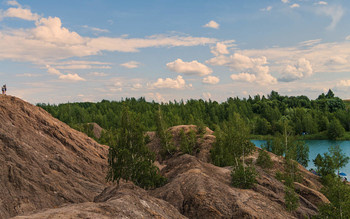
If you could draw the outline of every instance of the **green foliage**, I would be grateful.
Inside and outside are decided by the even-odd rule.
[[[338,119],[333,119],[329,124],[328,130],[327,131],[327,135],[329,139],[336,140],[337,138],[341,137],[345,134],[345,130],[341,124]]]
[[[190,154],[191,156],[194,152],[195,147],[196,149],[196,144],[197,138],[196,133],[195,131],[191,129],[187,134],[184,131],[184,129],[181,129],[179,136],[180,138],[180,150],[184,153]]]
[[[198,126],[199,135],[204,132],[204,125],[215,130],[215,125],[224,126],[230,119],[234,113],[239,114],[251,129],[252,133],[248,134],[273,135],[279,132],[282,136],[284,132],[284,124],[288,124],[291,130],[290,131],[296,135],[303,135],[317,134],[320,132],[329,131],[330,138],[340,138],[336,136],[342,136],[339,124],[329,129],[329,122],[336,120],[341,121],[340,125],[348,131],[350,131],[350,114],[345,108],[343,101],[330,92],[323,94],[316,100],[311,100],[304,96],[282,96],[273,90],[267,98],[257,95],[252,98],[247,99],[229,98],[225,101],[221,103],[215,101],[191,100],[177,102],[177,101],[159,104],[155,102],[148,102],[143,98],[127,98],[121,101],[113,101],[103,100],[97,103],[71,103],[55,105],[45,104],[36,104],[45,109],[55,117],[71,126],[80,129],[75,125],[95,122],[108,132],[113,128],[118,130],[121,125],[121,113],[123,104],[127,105],[132,112],[140,115],[140,121],[145,127],[147,131],[157,130],[157,121],[156,116],[160,106],[162,113],[162,119],[167,128],[175,125],[194,124]]]
[[[255,148],[255,145],[249,141],[249,128],[240,116],[240,115],[235,113],[231,118],[229,122],[223,124],[222,129],[217,129],[215,133],[216,140],[211,151],[211,155],[212,161],[215,165],[220,166],[229,166],[236,165],[238,160],[242,157],[247,156],[252,153]]]
[[[316,218],[350,218],[350,187],[342,182],[340,178],[329,175],[323,179],[324,185],[322,191],[326,196],[330,202],[329,204],[324,204],[319,207],[319,214]]]
[[[269,169],[273,167],[273,161],[272,161],[270,156],[266,151],[262,149],[263,150],[259,150],[259,154],[257,159],[256,164],[262,167],[262,168]]]
[[[231,182],[234,187],[245,189],[251,189],[254,185],[256,182],[256,178],[257,174],[255,168],[251,166],[244,166],[244,164],[240,163],[236,166],[235,165],[231,173]]]
[[[286,207],[287,210],[291,212],[295,211],[298,208],[299,204],[299,198],[298,194],[295,193],[294,189],[287,186],[285,188],[285,194],[284,198]]]
[[[339,174],[339,169],[343,167],[348,163],[350,158],[343,153],[339,145],[335,145],[337,146],[332,146],[328,148],[328,152],[324,153],[322,157],[319,153],[313,161],[316,167],[319,174],[324,177],[328,175],[330,175],[334,176],[336,170],[337,170]]]
[[[116,137],[116,144],[110,144],[108,159],[109,167],[106,179],[109,181],[117,181],[119,184],[120,179],[131,180],[137,185],[144,188],[154,188],[162,185],[166,182],[166,178],[165,178],[159,174],[159,170],[153,163],[155,159],[154,154],[145,146],[145,136],[144,129],[137,116],[131,114],[126,106],[123,108],[121,120],[121,126]]]
[[[160,138],[161,148],[162,146],[161,155],[164,157],[171,155],[176,151],[176,148],[173,143],[173,137],[169,130],[168,130],[161,113],[160,107],[159,105],[158,110],[155,115],[156,127],[157,128],[156,131],[157,136]]]

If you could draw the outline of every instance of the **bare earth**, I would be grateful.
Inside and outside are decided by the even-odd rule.
[[[319,191],[321,187],[318,177],[314,175],[301,166],[299,168],[303,176],[303,181],[295,184],[299,197],[300,205],[296,212],[291,213],[286,211],[284,201],[284,184],[275,178],[275,172],[283,170],[283,158],[270,154],[274,163],[273,169],[269,171],[256,167],[259,174],[258,182],[253,189],[246,190],[234,188],[230,185],[230,167],[222,168],[210,164],[210,149],[215,139],[212,131],[208,129],[202,139],[197,139],[200,151],[194,156],[188,155],[178,152],[168,159],[164,160],[159,159],[157,164],[161,169],[161,173],[168,178],[168,182],[165,186],[152,190],[146,191],[128,182],[123,182],[119,185],[106,184],[105,179],[107,168],[107,159],[108,147],[97,143],[84,134],[74,130],[65,124],[55,119],[42,109],[11,96],[0,96],[0,218],[51,218],[212,218],[302,218],[317,214],[317,206],[328,201]],[[170,129],[174,137],[175,145],[179,145],[178,138],[181,129],[188,131],[197,127],[193,126],[177,126]],[[160,150],[159,140],[155,133],[149,132],[151,139],[149,146],[157,154]],[[248,158],[254,164],[256,160],[258,151]]]

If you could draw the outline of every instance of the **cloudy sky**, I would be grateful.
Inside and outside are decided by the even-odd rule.
[[[0,84],[8,84],[8,94],[17,96],[33,103],[55,103],[83,101],[119,100],[126,97],[146,97],[146,100],[164,101],[186,99],[209,99],[223,101],[230,97],[246,97],[257,94],[267,94],[273,89],[284,95],[306,95],[314,99],[321,93],[331,89],[342,98],[350,98],[350,1],[346,0],[252,0],[242,1],[222,0],[218,1],[206,0],[113,0],[96,0],[82,1],[62,0],[0,1]]]

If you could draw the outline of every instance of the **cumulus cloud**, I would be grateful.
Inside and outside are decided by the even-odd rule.
[[[49,65],[46,65],[47,71],[48,73],[53,75],[57,75],[59,79],[69,81],[84,81],[86,80],[78,75],[79,74],[74,73],[76,74],[67,73],[69,74],[64,74],[62,73],[58,70]]]
[[[221,42],[217,42],[215,46],[211,47],[211,53],[215,55],[216,56],[222,55],[229,54],[228,48],[226,44]]]
[[[212,20],[211,21],[204,25],[203,27],[206,27],[215,29],[219,29],[219,27],[220,25],[216,22]]]
[[[249,82],[255,82],[256,80],[256,76],[254,74],[244,73],[240,73],[238,74],[233,74],[230,76],[232,80],[238,81]]]
[[[287,4],[285,3],[289,3],[289,0],[281,0],[281,2]]]
[[[47,18],[42,18],[37,22],[36,23],[37,27],[34,29],[32,31],[35,38],[43,41],[53,43],[66,45],[65,44],[71,45],[78,44],[82,44],[86,42],[86,40],[78,34],[79,33],[69,31],[67,28],[63,27],[62,26],[61,20],[57,17],[51,17]]]
[[[217,77],[213,76],[209,76],[204,78],[203,78],[202,82],[206,84],[215,84],[219,83],[220,79]]]
[[[120,66],[122,66],[126,68],[132,69],[134,68],[138,68],[140,64],[139,62],[134,61],[130,61],[125,63],[120,64]]]
[[[290,4],[290,8],[299,8],[301,6],[299,4],[295,3],[291,5]]]
[[[59,76],[59,79],[71,81],[84,81],[86,80],[78,75],[79,74],[74,73],[76,74],[72,74],[68,73],[70,74],[63,74]]]
[[[183,89],[188,87],[192,87],[192,84],[186,85],[186,83],[182,76],[178,75],[177,78],[173,79],[169,78],[164,79],[160,78],[158,78],[158,80],[150,85],[150,88],[162,88],[179,89]]]
[[[321,15],[324,15],[330,17],[332,21],[330,25],[326,28],[329,30],[333,30],[341,19],[343,17],[344,13],[344,9],[339,5],[334,5],[332,6],[326,6],[318,8],[317,13]]]
[[[235,80],[239,79],[240,80],[244,78],[240,78],[245,76],[247,80],[247,75],[244,74],[252,74],[256,77],[253,81],[251,77],[250,79],[245,81],[250,82],[256,82],[263,85],[272,84],[277,83],[277,79],[269,73],[269,68],[266,57],[264,56],[254,58],[238,53],[234,53],[233,55],[227,56],[223,56],[223,55],[215,57],[207,61],[208,64],[220,66],[225,66],[229,67],[232,71],[246,71],[243,73],[237,79],[234,75]]]
[[[26,9],[19,7],[17,8],[10,8],[5,11],[2,13],[0,13],[0,17],[4,17],[17,18],[25,20],[34,21],[38,20],[40,17],[38,14],[34,13],[32,13],[30,9]]]
[[[300,58],[296,64],[294,65],[287,65],[283,73],[282,72],[282,76],[279,80],[281,81],[288,82],[301,79],[305,77],[308,77],[312,75],[313,74],[313,70],[309,60],[308,60],[304,58]]]
[[[167,68],[172,71],[179,73],[203,76],[208,75],[212,73],[212,71],[210,68],[203,64],[195,60],[190,62],[184,62],[183,60],[179,59],[178,59],[174,61],[166,64]]]

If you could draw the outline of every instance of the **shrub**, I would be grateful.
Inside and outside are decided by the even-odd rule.
[[[286,209],[291,212],[297,209],[299,205],[299,196],[295,193],[294,189],[287,186],[285,186],[285,201]]]
[[[256,178],[257,174],[254,167],[248,166],[246,167],[245,168],[243,164],[239,163],[238,166],[234,167],[234,168],[231,173],[231,181],[233,186],[239,188],[245,189],[249,189],[253,187],[254,183],[256,183]]]
[[[258,158],[256,162],[256,164],[262,167],[263,168],[268,169],[272,168],[273,164],[273,160],[272,162],[270,155],[264,150],[259,150],[259,154]]]

